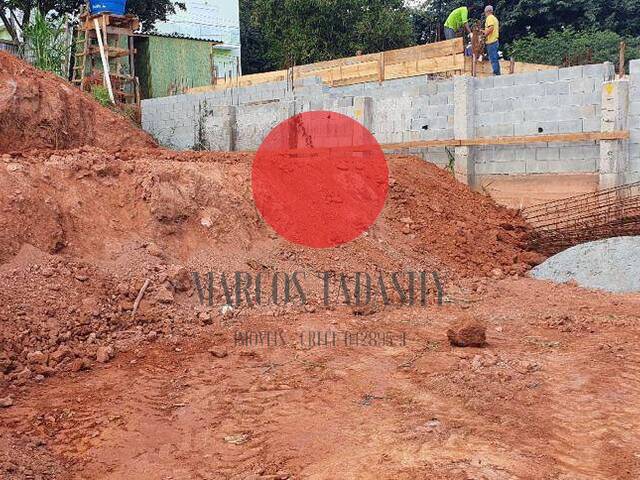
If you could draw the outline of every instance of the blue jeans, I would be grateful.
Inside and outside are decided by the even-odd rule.
[[[494,75],[501,75],[501,70],[499,58],[499,41],[486,45],[488,55],[492,65]]]
[[[445,38],[446,40],[450,40],[456,38],[456,32],[452,29],[448,27],[445,26],[444,29]]]

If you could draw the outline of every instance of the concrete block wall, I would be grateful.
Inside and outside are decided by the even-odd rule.
[[[630,138],[628,147],[629,151],[629,155],[625,178],[626,183],[640,181],[640,60],[630,61],[629,92],[628,119],[628,126],[630,133]]]
[[[609,63],[488,78],[456,77],[452,79],[415,77],[331,88],[315,77],[304,79],[291,84],[280,82],[197,94],[145,100],[143,104],[143,127],[165,145],[178,149],[202,148],[217,149],[256,150],[273,126],[298,113],[322,109],[338,112],[360,121],[384,144],[425,140],[454,139],[607,131],[612,128],[630,128],[630,142],[539,143],[524,145],[503,145],[449,149],[455,155],[457,176],[471,184],[481,176],[571,173],[584,174],[615,174],[621,179],[640,179],[640,61],[632,61],[628,87],[614,85],[613,92],[626,91],[627,106],[623,107],[617,93],[610,98],[603,94],[604,88],[615,76],[613,65]],[[428,161],[447,166],[450,158],[444,148],[419,148],[404,152],[418,154]],[[621,157],[622,161],[614,164],[605,158]],[[612,124],[607,117],[612,115],[616,118]]]
[[[600,131],[601,125],[602,86],[604,82],[613,79],[615,73],[612,63],[601,64],[480,79],[476,79],[475,112],[476,136],[483,137],[516,136]],[[504,174],[579,173],[594,173],[598,171],[600,148],[597,142],[564,144],[537,144],[513,146],[490,146],[478,148],[476,154],[476,173],[480,175]]]

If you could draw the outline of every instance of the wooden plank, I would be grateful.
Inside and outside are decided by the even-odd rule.
[[[421,60],[446,56],[464,53],[464,47],[463,40],[462,38],[451,40],[402,49],[387,51],[385,54],[387,64],[392,64],[410,61]]]
[[[600,141],[629,139],[630,131],[615,131],[613,132],[593,132],[524,136],[502,137],[488,137],[462,140],[456,139],[432,140],[379,144],[383,150],[401,150],[417,148],[470,146],[489,145],[505,145],[539,143],[569,143],[589,141]],[[282,152],[283,155],[298,155],[308,153],[316,155],[329,152],[366,151],[371,150],[371,146],[353,146],[349,147],[336,147],[320,149],[293,149],[287,152]]]
[[[498,145],[507,145],[537,143],[568,143],[586,141],[621,140],[629,138],[629,131],[615,131],[613,132],[588,132],[561,134],[551,134],[527,136],[496,137],[490,138],[482,138],[466,140],[462,140],[461,146]]]
[[[460,146],[504,145],[530,144],[533,143],[570,143],[588,141],[624,140],[629,138],[629,131],[616,131],[612,132],[590,132],[525,136],[497,137],[490,137],[462,140],[453,139],[443,140],[431,140],[385,144],[381,145],[382,149],[393,150],[449,146],[455,147]]]

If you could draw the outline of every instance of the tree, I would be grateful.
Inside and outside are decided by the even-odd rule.
[[[242,2],[243,34],[244,73],[283,68],[293,64],[304,64],[354,55],[358,52],[368,53],[408,46],[414,43],[411,17],[402,0],[246,0]],[[261,58],[255,58],[255,54],[260,54]],[[253,42],[261,42],[259,47]]]
[[[77,13],[82,5],[87,3],[83,0],[0,0],[0,18],[8,32],[16,43],[21,43],[18,33],[14,27],[16,23],[22,31],[30,23],[34,11],[39,10],[45,16],[52,14],[56,16]],[[175,13],[176,8],[186,9],[185,3],[169,0],[128,0],[127,5],[127,12],[138,15],[143,23],[143,30],[152,31],[155,22],[166,20],[168,15]]]
[[[581,60],[587,58],[594,63],[609,61],[617,65],[619,61],[619,45],[624,38],[615,32],[591,30],[578,31],[570,27],[560,31],[552,31],[547,36],[541,37],[531,34],[512,42],[511,52],[515,60],[526,62],[551,64],[561,66],[567,59],[569,64],[581,63]],[[634,59],[640,57],[640,41],[636,38],[628,38],[627,41],[626,60]]]
[[[640,0],[610,0],[606,2],[599,0],[495,0],[487,1],[471,0],[474,9],[470,17],[477,19],[481,19],[484,6],[489,2],[493,5],[501,24],[501,43],[508,45],[514,40],[533,34],[541,38],[552,31],[559,31],[571,27],[579,31],[592,30],[611,31],[625,37],[640,36],[640,22],[636,21],[640,13]],[[431,41],[434,37],[434,24],[443,23],[447,16],[453,9],[466,3],[464,0],[426,0],[411,9],[417,38]]]

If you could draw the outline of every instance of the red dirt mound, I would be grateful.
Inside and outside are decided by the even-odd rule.
[[[156,144],[152,138],[123,117],[101,106],[89,96],[82,93],[67,82],[52,74],[42,72],[6,53],[0,51],[0,152],[19,151],[32,148],[70,148],[88,145],[109,149],[127,146],[152,147]]]
[[[42,150],[0,155],[0,232],[0,380],[18,381],[40,375],[86,367],[96,360],[100,346],[120,348],[131,338],[133,344],[163,336],[190,335],[222,312],[201,307],[190,281],[190,272],[240,272],[259,273],[304,271],[310,303],[321,309],[321,287],[317,272],[337,272],[352,280],[356,272],[438,272],[447,291],[465,278],[524,273],[531,256],[523,247],[527,228],[517,213],[495,205],[489,198],[476,194],[437,167],[413,157],[390,157],[390,193],[381,217],[367,233],[351,243],[332,249],[305,248],[280,239],[258,214],[251,195],[251,155],[207,152],[175,152],[159,149],[134,149],[111,152],[84,146],[76,150],[52,151]],[[133,304],[145,280],[151,281],[134,319],[132,314]],[[259,308],[279,314],[292,313],[270,304]],[[215,305],[223,305],[221,295]]]

